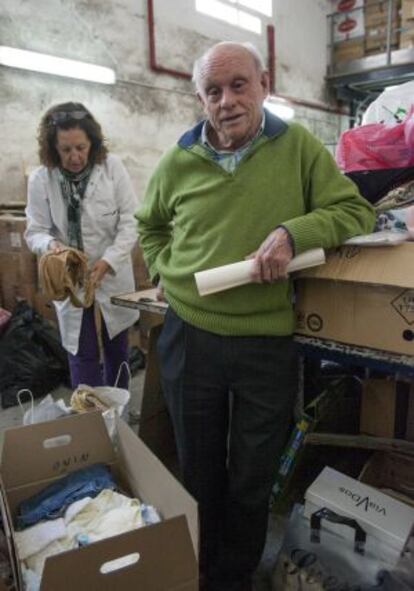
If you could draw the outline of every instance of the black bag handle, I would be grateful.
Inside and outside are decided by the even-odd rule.
[[[354,547],[354,551],[359,554],[364,555],[365,551],[366,533],[356,520],[351,518],[340,515],[329,509],[325,508],[322,508],[312,514],[310,519],[311,527],[311,542],[316,543],[320,543],[320,535],[321,523],[323,519],[335,524],[345,525],[354,529],[355,530]]]

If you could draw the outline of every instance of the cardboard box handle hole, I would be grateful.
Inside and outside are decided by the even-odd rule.
[[[43,442],[43,446],[46,450],[47,449],[66,446],[70,444],[72,440],[72,436],[70,435],[62,435],[53,438],[45,439]]]
[[[140,554],[136,552],[137,553],[132,553],[122,557],[106,562],[101,565],[100,570],[101,574],[106,574],[110,573],[114,571],[120,570],[137,563],[140,559]]]

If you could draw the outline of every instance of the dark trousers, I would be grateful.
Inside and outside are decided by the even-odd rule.
[[[278,461],[287,436],[297,392],[298,368],[296,347],[291,337],[240,337],[222,336],[198,329],[186,323],[169,308],[158,343],[158,351],[161,370],[162,386],[173,422],[183,480],[186,487],[199,503],[200,523],[200,569],[209,582],[208,590],[242,590],[258,565],[266,538],[269,497],[278,467]]]
[[[112,339],[110,339],[103,317],[101,322],[102,328],[102,339],[104,360],[103,369],[100,362],[100,355],[94,310],[93,306],[83,310],[78,353],[75,355],[68,353],[71,382],[72,387],[76,388],[79,384],[85,384],[92,387],[105,385],[114,386],[121,363],[128,360],[128,333],[126,329]],[[128,388],[128,376],[126,371],[122,371],[117,385],[121,388]]]

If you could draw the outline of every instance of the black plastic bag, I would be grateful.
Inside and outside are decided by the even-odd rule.
[[[373,206],[391,190],[409,181],[414,180],[414,167],[407,167],[401,168],[355,171],[345,173],[345,176],[349,177],[357,186],[362,196],[366,198]]]
[[[16,394],[20,390],[26,388],[30,390],[34,397],[42,397],[63,382],[68,382],[68,366],[67,355],[61,344],[58,332],[54,327],[41,317],[25,302],[19,302],[5,331],[0,338],[0,388],[1,404],[4,409],[17,404]]]
[[[138,370],[145,368],[146,362],[145,355],[137,346],[133,346],[129,348],[128,355],[128,362],[132,376],[136,374]]]

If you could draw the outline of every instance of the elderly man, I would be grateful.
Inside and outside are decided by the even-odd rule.
[[[291,283],[285,270],[292,256],[314,247],[330,248],[355,235],[373,231],[374,212],[358,193],[354,185],[339,172],[329,153],[318,140],[296,123],[287,124],[262,108],[270,83],[260,55],[252,45],[226,42],[213,46],[193,66],[197,96],[208,118],[186,132],[161,160],[150,181],[143,205],[137,214],[142,249],[153,280],[160,280],[169,307],[158,347],[163,389],[173,421],[183,482],[199,503],[201,530],[200,570],[207,590],[240,591],[251,588],[251,577],[260,559],[266,536],[269,496],[291,420],[297,389],[297,355],[292,336],[295,327]],[[253,283],[203,298],[197,294],[194,272],[241,260],[249,256],[254,258]]]

